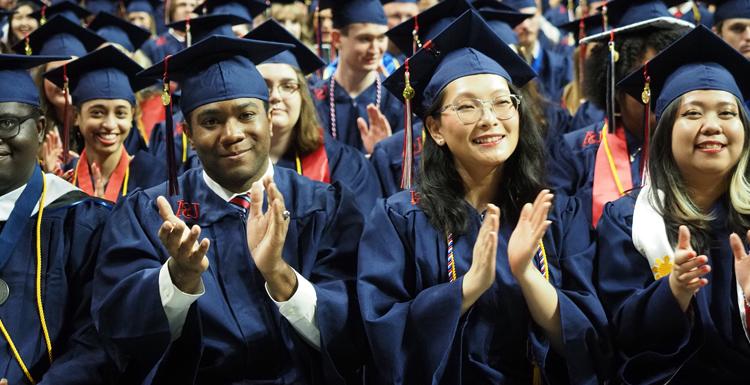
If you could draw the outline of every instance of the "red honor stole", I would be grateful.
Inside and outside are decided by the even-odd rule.
[[[605,122],[600,134],[601,141],[596,156],[592,194],[592,223],[595,228],[603,210],[605,204],[615,200],[624,195],[627,190],[633,189],[630,162],[624,127],[618,126],[613,135],[608,133],[608,126]]]
[[[306,155],[300,160],[299,156],[296,157],[297,165],[296,165],[298,174],[305,176],[312,180],[320,181],[326,183],[331,183],[329,163],[324,144],[324,138],[321,130],[321,141],[320,145],[317,149]]]
[[[110,177],[105,190],[104,198],[112,202],[116,202],[121,190],[123,191],[122,196],[126,195],[127,191],[127,184],[129,177],[129,167],[130,157],[123,146],[120,159],[115,169]],[[94,184],[90,173],[90,169],[88,165],[87,153],[86,149],[84,149],[76,167],[74,182],[81,190],[92,196],[94,195]]]

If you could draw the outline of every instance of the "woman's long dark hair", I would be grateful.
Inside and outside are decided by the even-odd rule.
[[[673,245],[677,243],[679,225],[687,226],[691,234],[691,242],[694,249],[699,253],[707,252],[711,240],[710,221],[716,219],[709,213],[702,212],[691,199],[685,182],[674,158],[672,147],[673,128],[683,98],[679,98],[668,105],[662,114],[652,137],[648,166],[652,190],[664,192],[663,199],[654,199],[657,211],[661,214],[664,220],[669,241]],[[747,211],[747,207],[741,207],[749,200],[747,182],[750,178],[750,169],[748,169],[748,145],[750,141],[750,121],[741,101],[737,100],[739,112],[745,135],[743,150],[738,163],[733,170],[728,193],[729,198],[727,219],[729,229],[742,235],[750,225],[750,215],[741,211]]]
[[[420,198],[419,205],[428,217],[431,224],[441,231],[458,235],[466,233],[469,222],[469,214],[473,209],[464,198],[466,191],[462,180],[457,171],[452,154],[447,146],[438,146],[430,134],[426,134],[421,158],[420,175],[417,188]],[[533,200],[544,185],[544,147],[539,125],[533,119],[524,100],[518,105],[519,119],[519,141],[515,150],[505,163],[503,171],[503,178],[496,195],[496,203],[500,209],[504,220],[516,221],[524,204]],[[427,115],[437,119],[437,112],[443,102],[444,94],[442,92],[437,101],[423,117],[425,124]],[[518,95],[518,89],[510,84],[511,93]]]

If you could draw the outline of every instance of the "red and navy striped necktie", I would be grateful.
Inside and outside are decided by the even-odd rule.
[[[249,193],[244,194],[240,194],[233,197],[229,202],[240,210],[245,214],[249,208],[251,204],[251,199]]]

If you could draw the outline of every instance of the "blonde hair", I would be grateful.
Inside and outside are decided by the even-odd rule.
[[[301,3],[297,2],[290,4],[286,4],[272,3],[270,11],[271,17],[276,20],[289,19],[293,20],[301,26],[300,40],[307,44],[313,44],[313,32],[311,28],[311,23],[309,23],[308,13],[305,5]]]
[[[300,86],[299,91],[302,101],[301,103],[300,116],[294,128],[293,145],[301,154],[308,154],[318,149],[322,142],[321,133],[321,125],[317,113],[308,85],[307,80],[301,72],[295,68],[294,70],[296,74],[297,80]]]

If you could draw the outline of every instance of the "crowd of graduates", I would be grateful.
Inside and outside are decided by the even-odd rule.
[[[750,0],[441,0],[204,0],[0,0],[0,384],[406,384],[750,384]]]

